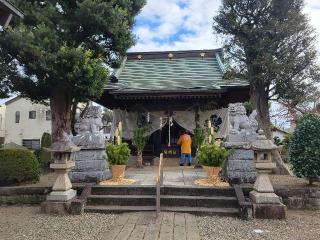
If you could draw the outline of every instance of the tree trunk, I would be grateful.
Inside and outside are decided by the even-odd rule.
[[[72,100],[69,93],[64,91],[65,90],[58,89],[54,89],[50,99],[50,104],[52,116],[52,123],[51,121],[52,129],[52,143],[56,142],[63,133],[64,132],[68,134],[72,133],[71,132],[71,112]]]
[[[137,154],[137,166],[138,168],[142,168],[143,167],[143,163],[142,160],[143,162],[142,155],[142,151],[138,151]]]
[[[272,139],[271,127],[271,123],[269,111],[268,98],[268,94],[266,91],[264,86],[251,86],[250,92],[251,98],[252,103],[254,104],[257,111],[257,115],[258,127],[264,131],[264,133],[268,139]]]
[[[75,127],[76,121],[76,115],[78,102],[74,101],[72,104],[71,111],[71,131],[74,136],[78,135],[77,134],[74,127]]]
[[[265,135],[268,139],[272,140],[271,123],[269,111],[268,96],[268,94],[264,86],[251,86],[250,92],[251,98],[252,103],[256,106],[257,114],[258,128],[263,130]],[[278,170],[280,174],[290,175],[290,171],[283,161],[280,154],[278,150],[275,150],[271,153],[273,153],[273,158],[277,164]]]

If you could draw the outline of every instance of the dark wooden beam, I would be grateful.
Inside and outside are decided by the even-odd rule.
[[[7,28],[14,14],[15,15],[16,15],[22,18],[23,18],[23,13],[15,7],[9,2],[5,0],[0,0],[0,24],[3,28]]]
[[[249,87],[245,88],[235,88],[227,89],[220,93],[208,94],[208,92],[201,94],[189,94],[181,92],[180,94],[176,93],[172,95],[167,96],[163,93],[156,96],[146,92],[142,94],[127,95],[117,96],[107,91],[106,90],[100,99],[96,100],[96,102],[110,109],[118,108],[130,110],[134,111],[138,106],[140,106],[147,110],[186,110],[195,105],[204,106],[211,102],[215,102],[219,107],[227,107],[229,103],[244,102],[249,100]]]

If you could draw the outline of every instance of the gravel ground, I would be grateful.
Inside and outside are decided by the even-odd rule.
[[[116,216],[111,214],[86,214],[79,216],[52,216],[41,214],[39,207],[34,207],[22,206],[24,207],[10,206],[5,207],[3,205],[0,209],[0,240],[73,240],[106,239],[102,237],[104,232],[111,228],[115,220]]]
[[[200,234],[203,240],[252,240],[250,239],[259,240],[261,239],[266,240],[316,240],[320,239],[320,211],[290,211],[288,213],[288,219],[283,221],[275,220],[264,220],[242,221],[236,218],[220,217],[215,216],[211,217],[198,217],[198,226],[200,230]]]
[[[35,207],[25,206],[21,207],[15,206],[0,206],[0,240],[44,240],[64,240],[75,239],[79,240],[100,239],[108,240],[106,232],[111,229],[119,227],[114,224],[118,215],[108,214],[86,214],[79,216],[50,216],[39,213],[39,207]],[[236,218],[212,216],[213,217],[201,216],[197,217],[200,234],[203,240],[230,240],[252,240],[250,239],[259,240],[316,240],[320,239],[320,211],[289,211],[287,220],[283,221],[273,220],[264,220],[242,221]]]

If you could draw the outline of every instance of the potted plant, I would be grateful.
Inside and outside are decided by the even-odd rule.
[[[219,180],[218,175],[220,171],[223,166],[226,159],[229,156],[230,152],[223,147],[219,146],[219,144],[208,144],[201,146],[199,150],[198,159],[199,162],[203,167],[207,173],[208,180],[211,181],[216,182]]]
[[[143,166],[143,161],[142,156],[143,150],[148,140],[148,137],[146,136],[149,128],[147,127],[149,126],[142,126],[144,127],[139,127],[133,130],[133,133],[132,144],[136,147],[137,151],[137,167],[142,168]]]
[[[108,161],[111,167],[112,177],[113,181],[118,181],[124,178],[124,176],[126,165],[130,157],[130,150],[127,144],[128,143],[121,143],[117,144],[111,144],[107,145],[106,150]]]

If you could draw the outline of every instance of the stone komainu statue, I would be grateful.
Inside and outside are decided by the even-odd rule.
[[[82,147],[83,148],[104,148],[105,146],[105,139],[104,134],[100,132],[100,130],[103,126],[101,118],[102,118],[102,111],[100,107],[98,106],[90,106],[86,111],[83,116],[78,119],[75,125],[75,130],[77,134],[73,139],[73,142],[77,145]]]
[[[231,133],[236,134],[236,133],[245,132],[251,132],[252,128],[250,124],[250,122],[249,118],[246,114],[246,110],[242,103],[234,103],[230,104],[229,105],[229,113],[231,128]]]
[[[253,164],[254,153],[252,149],[248,148],[251,142],[256,140],[257,136],[256,132],[258,127],[256,119],[256,114],[255,110],[249,117],[246,114],[246,110],[242,103],[233,103],[235,104],[230,104],[228,109],[229,113],[230,125],[230,129],[229,133],[226,138],[225,147],[229,149],[233,149],[233,153],[230,155],[225,163],[223,171],[221,176],[225,179],[230,183],[254,183],[256,178],[256,173],[255,168]]]
[[[256,118],[257,114],[256,110],[253,111],[249,117],[246,114],[246,110],[242,103],[231,103],[233,104],[229,104],[229,108],[228,108],[230,120],[231,129],[230,132],[232,134],[244,133],[249,134],[255,134],[258,128],[258,123]]]
[[[83,116],[79,118],[75,125],[75,129],[77,133],[77,135],[73,137],[73,141],[77,146],[81,147],[81,151],[75,153],[74,156],[75,162],[75,166],[69,174],[69,176],[72,182],[97,182],[102,181],[106,179],[110,176],[109,168],[106,160],[105,147],[105,136],[100,130],[102,126],[102,111],[100,107],[96,106],[90,106],[88,108]]]

